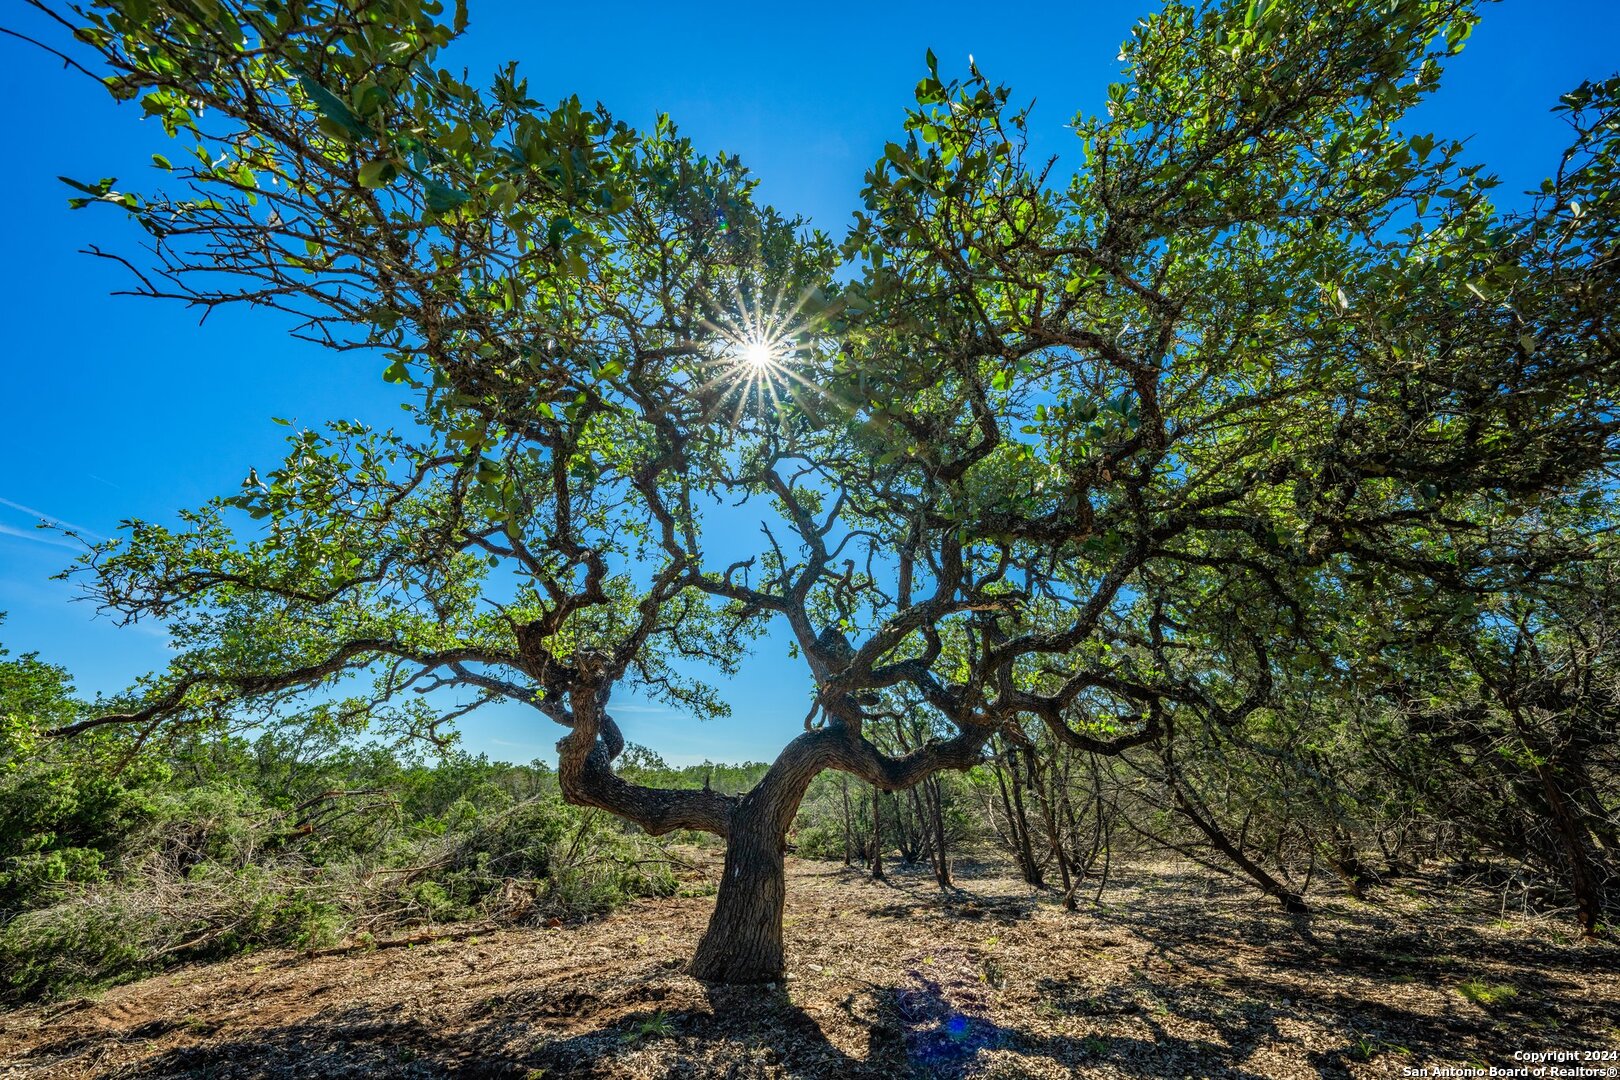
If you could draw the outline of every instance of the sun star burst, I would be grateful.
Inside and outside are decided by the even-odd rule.
[[[795,301],[786,302],[779,293],[767,300],[759,283],[736,282],[728,316],[707,321],[705,325],[715,336],[719,347],[713,358],[714,367],[705,386],[721,390],[733,413],[733,422],[740,422],[746,411],[765,416],[783,405],[785,395],[816,389],[801,369],[811,325],[802,315],[812,291],[808,290]]]

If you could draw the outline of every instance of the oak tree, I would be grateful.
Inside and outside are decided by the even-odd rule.
[[[1076,117],[1073,177],[1027,156],[1028,113],[976,69],[947,79],[931,54],[902,131],[867,176],[862,209],[842,245],[754,201],[752,179],[733,157],[702,155],[665,119],[640,132],[574,100],[542,106],[511,67],[482,91],[434,62],[468,18],[429,0],[104,0],[83,6],[37,1],[76,36],[66,54],[159,122],[186,152],[159,159],[172,178],[150,194],[84,181],[76,202],[121,205],[151,234],[150,251],[127,260],[142,295],[276,309],[304,336],[339,351],[380,351],[412,414],[399,433],[345,423],[294,433],[285,464],[168,526],[140,521],[86,559],[82,578],[104,607],[125,617],[167,619],[179,652],[119,707],[59,729],[222,722],[260,713],[396,725],[430,737],[470,707],[514,701],[559,724],[562,791],[656,832],[698,828],[726,839],[725,874],[692,973],[743,983],[781,977],[784,838],[811,779],[833,768],[893,791],[981,762],[991,741],[1111,755],[1152,746],[1173,786],[1191,732],[1236,730],[1273,709],[1286,672],[1355,663],[1335,647],[1349,581],[1391,567],[1446,591],[1463,547],[1489,563],[1490,506],[1562,496],[1613,460],[1616,428],[1611,88],[1584,88],[1576,146],[1542,203],[1516,217],[1492,206],[1493,179],[1454,142],[1402,130],[1402,115],[1433,88],[1477,18],[1462,0],[1169,5],[1132,30],[1104,115]],[[612,693],[633,685],[697,714],[724,707],[694,666],[731,671],[747,636],[773,620],[787,627],[816,688],[804,728],[745,795],[648,787],[620,776]],[[763,520],[757,551],[723,556],[721,505]],[[447,715],[414,690],[467,694]],[[891,753],[880,735],[903,719],[909,745]]]

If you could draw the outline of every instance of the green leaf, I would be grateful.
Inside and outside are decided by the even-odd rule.
[[[385,159],[367,161],[360,168],[358,178],[362,187],[369,188],[383,188],[397,176],[397,167],[393,161]]]
[[[374,133],[353,112],[345,102],[316,82],[309,75],[300,75],[299,82],[304,91],[321,114],[357,138],[374,138]]]
[[[440,214],[453,211],[468,202],[471,197],[468,193],[434,180],[429,180],[424,183],[424,190],[427,206],[430,211]]]
[[[103,178],[94,186],[88,185],[65,176],[58,176],[59,181],[69,186],[93,196],[100,197],[107,194],[116,181],[114,177]]]

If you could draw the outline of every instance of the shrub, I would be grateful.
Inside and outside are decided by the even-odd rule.
[[[383,934],[415,926],[470,919],[529,921],[597,916],[633,897],[674,895],[677,885],[661,843],[598,812],[567,805],[553,791],[516,802],[508,788],[488,781],[492,765],[464,761],[412,788],[410,776],[396,784],[424,816],[401,821],[398,797],[370,805],[364,830],[349,825],[355,806],[324,798],[312,813],[309,797],[255,790],[238,775],[140,792],[143,815],[101,838],[103,849],[54,848],[11,861],[10,880],[35,882],[26,892],[35,903],[0,926],[0,1000],[14,1002],[127,980],[179,962],[209,960],[270,946],[317,949],[362,934]]]

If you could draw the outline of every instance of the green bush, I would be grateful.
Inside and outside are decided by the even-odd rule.
[[[18,916],[0,927],[0,972],[4,972],[4,985],[0,987],[0,1000],[23,1001],[48,994],[58,994],[122,979],[145,971],[150,961],[148,943],[157,913],[129,903],[67,901]]]
[[[354,746],[338,731],[273,728],[250,740],[197,728],[159,745],[142,745],[117,725],[63,741],[42,734],[83,714],[66,673],[29,655],[10,661],[0,649],[0,1001],[14,1003],[134,978],[180,962],[211,960],[265,947],[322,948],[354,937],[460,920],[530,921],[594,917],[634,897],[674,895],[678,887],[661,843],[603,813],[566,804],[545,764],[512,765],[463,754],[427,762],[384,746]],[[746,785],[764,766],[671,769],[654,755],[638,749],[629,767],[676,786]]]
[[[28,654],[16,660],[0,660],[0,921],[56,900],[63,886],[104,880],[108,858],[119,840],[150,817],[152,792],[170,779],[166,763],[155,756],[139,754],[131,736],[119,730],[90,732],[68,744],[41,734],[53,726],[71,721],[79,711],[67,673]]]
[[[674,895],[677,885],[660,843],[602,813],[565,804],[540,770],[519,771],[475,758],[451,759],[440,769],[419,765],[381,769],[375,755],[341,755],[341,764],[317,761],[301,785],[291,785],[276,749],[196,744],[177,752],[190,783],[175,784],[167,767],[135,774],[143,784],[101,804],[138,806],[139,812],[103,817],[96,847],[64,847],[37,830],[14,842],[4,880],[16,909],[0,925],[0,999],[16,1002],[134,978],[175,963],[214,959],[264,947],[318,948],[334,945],[362,931],[377,934],[460,920],[532,921],[597,916],[634,897]],[[41,821],[61,819],[64,793],[85,763],[71,758],[31,771],[54,782],[7,789],[24,797],[6,812]]]
[[[842,860],[847,850],[844,832],[840,824],[833,822],[817,822],[799,826],[793,838],[794,852],[802,858],[832,860]]]
[[[440,877],[461,905],[461,917],[500,906],[547,918],[588,916],[603,913],[633,897],[673,895],[677,884],[660,844],[599,811],[571,806],[555,795],[518,804],[466,822],[464,831],[447,835],[447,866]]]

